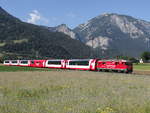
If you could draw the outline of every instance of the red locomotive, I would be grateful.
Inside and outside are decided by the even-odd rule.
[[[107,60],[91,59],[71,59],[67,60],[63,59],[55,59],[51,60],[6,60],[4,61],[4,65],[13,66],[25,66],[30,67],[47,68],[53,68],[70,69],[85,70],[98,71],[112,71],[117,72],[132,73],[133,69],[133,67],[132,63],[126,60]]]
[[[126,60],[98,60],[97,64],[96,65],[97,70],[100,71],[110,71],[119,72],[132,73],[133,69],[132,63]]]

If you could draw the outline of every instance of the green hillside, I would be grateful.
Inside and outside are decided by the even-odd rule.
[[[0,57],[5,57],[5,59],[11,58],[12,59],[20,58],[24,59],[31,58],[86,58],[89,56],[90,52],[90,48],[79,41],[72,39],[68,36],[62,33],[56,32],[50,32],[46,27],[30,24],[23,22],[7,13],[6,11],[1,8],[0,9]]]

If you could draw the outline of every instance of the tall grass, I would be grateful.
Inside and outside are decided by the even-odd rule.
[[[112,73],[86,72],[88,71],[73,71],[65,70],[67,71],[63,71],[33,72],[0,72],[0,113],[150,113],[150,76],[143,76]]]
[[[24,71],[49,71],[54,70],[52,71],[58,70],[60,69],[56,69],[44,68],[39,68],[31,67],[27,67],[13,66],[8,66],[0,65],[0,72],[11,72]]]

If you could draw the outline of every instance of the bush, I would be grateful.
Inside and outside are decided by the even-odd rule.
[[[141,58],[142,58],[144,62],[148,62],[146,61],[150,60],[150,52],[144,52],[141,54]]]

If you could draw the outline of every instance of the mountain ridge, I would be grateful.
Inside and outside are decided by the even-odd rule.
[[[150,22],[143,20],[137,19],[131,16],[121,14],[113,13],[106,13],[101,15],[100,15],[93,18],[84,23],[79,25],[73,29],[69,29],[71,30],[67,32],[65,32],[64,33],[68,35],[70,33],[68,32],[73,32],[74,33],[76,37],[71,37],[74,39],[80,40],[80,41],[93,48],[97,50],[99,50],[99,56],[108,56],[106,55],[116,56],[120,54],[123,55],[127,55],[137,57],[139,57],[142,52],[145,51],[149,51],[149,47],[148,44],[150,40]],[[57,30],[55,31],[63,32],[63,31],[64,30],[59,30],[59,26],[58,29],[56,26]],[[65,24],[66,28],[68,27]]]
[[[147,48],[148,39],[146,38],[150,37],[150,24],[149,22],[133,18],[134,17],[124,15],[120,15],[113,13],[109,14],[107,14],[101,15],[97,17],[93,18],[86,23],[82,24],[81,24],[74,29],[73,31],[78,34],[83,38],[84,43],[90,46],[94,43],[93,45],[97,45],[97,46],[93,48],[101,47],[100,48],[105,51],[110,51],[113,49],[117,51],[114,55],[115,55],[119,54],[117,52],[124,55],[136,56],[136,57],[140,55],[142,53],[141,52],[149,50],[148,46]]]
[[[59,25],[55,27],[40,26],[27,23],[23,22],[17,18],[12,16],[0,7],[0,28],[1,26],[0,34],[4,34],[0,38],[0,50],[5,53],[9,53],[13,52],[20,53],[21,51],[30,51],[33,55],[40,56],[46,56],[48,53],[49,57],[53,57],[57,56],[57,58],[73,58],[106,57],[114,57],[120,55],[139,57],[141,53],[145,51],[149,51],[150,39],[150,22],[143,20],[137,19],[131,16],[114,13],[106,13],[95,17],[82,24],[79,25],[73,29],[70,29],[67,25],[63,24]],[[49,52],[46,52],[47,48],[51,48]],[[22,46],[26,47],[27,50],[23,50]],[[57,55],[57,50],[61,50],[60,51],[59,55]],[[49,54],[53,53],[55,55],[49,55]],[[63,54],[61,57],[61,51]],[[41,42],[44,43],[42,46]]]
[[[23,22],[18,19],[19,18],[14,17],[1,8],[0,9],[0,35],[0,54],[1,54],[6,57],[9,55],[12,56],[12,54],[17,57],[20,58],[25,58],[27,59],[32,57],[37,58],[86,58],[89,56],[90,52],[90,50],[88,46],[77,40],[72,39],[68,36],[63,33],[57,32],[58,33],[52,32],[50,32],[47,28],[40,26]]]
[[[56,29],[53,31],[56,32],[61,32],[73,38],[74,39],[79,40],[85,44],[91,47],[98,52],[100,57],[103,56],[107,56],[109,55],[111,57],[121,55],[131,56],[135,57],[139,57],[142,52],[145,51],[149,51],[148,43],[150,43],[150,22],[143,20],[137,19],[131,16],[121,14],[113,13],[106,13],[101,15],[100,15],[93,18],[84,23],[79,25],[73,29],[68,28],[68,26],[64,25],[60,25],[52,28]],[[72,32],[73,36],[70,35]]]

